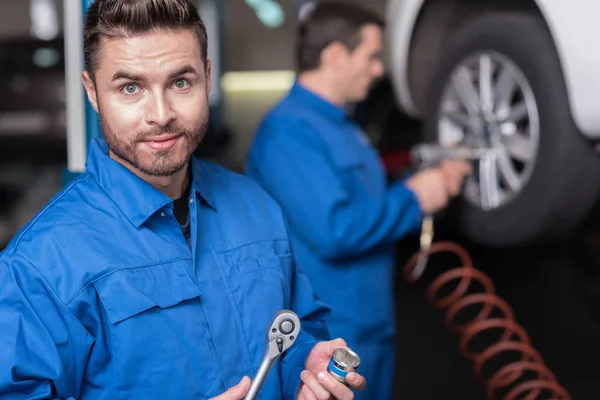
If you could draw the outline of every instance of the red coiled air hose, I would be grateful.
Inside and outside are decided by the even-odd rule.
[[[443,273],[432,282],[427,291],[428,301],[438,308],[447,309],[445,321],[450,331],[461,335],[459,347],[462,355],[469,360],[474,362],[474,372],[477,378],[484,382],[489,400],[496,400],[499,390],[504,392],[504,400],[524,399],[529,400],[540,399],[571,400],[570,395],[558,382],[553,373],[548,369],[539,353],[535,350],[526,331],[515,321],[513,312],[506,302],[495,294],[495,288],[489,276],[474,268],[471,258],[465,249],[456,243],[448,242],[437,242],[425,253],[429,256],[438,253],[452,253],[460,259],[461,266]],[[468,346],[474,337],[485,331],[501,328],[505,331],[499,341],[478,352],[471,351]],[[485,364],[501,353],[518,352],[521,356],[520,360],[509,362],[487,378],[483,372]],[[411,257],[405,266],[403,275],[406,281],[413,284],[418,278],[413,277],[413,271],[419,258],[425,252],[419,251]],[[457,315],[468,307],[474,305],[482,307],[476,317],[463,324],[455,323]],[[455,289],[448,296],[438,297],[441,290],[447,284],[459,280]],[[485,288],[483,293],[467,293],[476,280]],[[494,308],[502,312],[502,317],[491,317]]]

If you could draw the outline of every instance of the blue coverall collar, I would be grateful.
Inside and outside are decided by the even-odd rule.
[[[324,114],[334,120],[341,121],[345,121],[347,118],[346,110],[344,108],[330,102],[303,86],[300,82],[296,81],[291,89],[290,95],[295,98],[297,98],[310,107],[318,111],[319,113]]]
[[[96,138],[91,141],[86,164],[86,170],[97,182],[102,189],[119,208],[134,226],[139,227],[158,211],[172,204],[172,200],[166,195],[153,187],[116,161],[110,158],[108,146],[102,138]],[[193,181],[190,196],[202,193],[202,198],[211,208],[215,208],[207,184],[202,178],[201,166],[195,159],[192,163]]]
[[[192,184],[191,191],[196,193],[198,195],[205,205],[216,211],[216,202],[213,190],[215,183],[211,174],[206,173],[206,170],[201,162],[198,158],[192,157],[191,165],[192,167]]]

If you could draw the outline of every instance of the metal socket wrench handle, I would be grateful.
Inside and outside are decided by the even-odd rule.
[[[287,350],[292,346],[298,336],[301,326],[299,317],[294,312],[287,310],[283,310],[275,314],[267,332],[267,343],[263,359],[247,393],[245,400],[255,400],[271,368],[277,359]]]
[[[360,357],[355,352],[348,348],[339,348],[334,351],[328,366],[328,371],[334,378],[348,386],[346,379],[347,374],[352,371],[356,371],[360,364]]]

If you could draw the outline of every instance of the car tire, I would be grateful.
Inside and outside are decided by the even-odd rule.
[[[514,246],[568,235],[585,217],[595,204],[600,182],[600,160],[593,144],[586,141],[576,127],[570,112],[566,88],[559,60],[551,36],[541,18],[535,15],[522,12],[491,12],[475,16],[453,33],[444,49],[430,84],[427,89],[424,121],[424,137],[426,141],[439,142],[441,138],[439,125],[442,99],[453,70],[471,55],[486,52],[500,55],[511,61],[521,72],[528,83],[535,100],[538,118],[537,153],[526,181],[507,203],[494,208],[486,209],[466,200],[464,195],[459,197],[452,206],[452,215],[457,227],[471,240],[483,245],[493,247],[503,247]]]

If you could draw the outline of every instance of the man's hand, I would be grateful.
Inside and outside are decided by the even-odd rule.
[[[406,187],[413,191],[416,196],[422,210],[426,213],[433,213],[444,207],[447,203],[449,198],[446,187],[445,177],[440,168],[431,168],[417,173],[406,181]]]
[[[451,198],[457,196],[460,192],[464,178],[471,172],[471,168],[470,164],[462,161],[442,161],[439,167],[427,169],[417,173],[406,181],[406,186],[415,193],[422,210],[426,213],[434,213],[445,207]]]
[[[309,355],[306,362],[306,369],[301,374],[302,382],[297,394],[297,400],[330,400],[332,397],[339,400],[349,400],[354,399],[354,394],[351,389],[331,376],[327,371],[327,367],[335,349],[348,346],[343,339],[337,339],[332,341],[318,343],[313,349]],[[362,376],[355,372],[351,372],[347,375],[346,379],[351,388],[360,391],[364,389],[366,385],[366,381]]]
[[[451,160],[440,162],[440,169],[444,177],[446,189],[450,197],[455,197],[460,193],[464,178],[472,172],[471,166],[468,162]]]
[[[216,397],[210,400],[239,400],[243,399],[246,395],[250,387],[251,381],[249,377],[245,376],[238,384],[230,388],[224,393]]]

